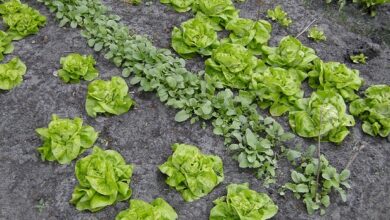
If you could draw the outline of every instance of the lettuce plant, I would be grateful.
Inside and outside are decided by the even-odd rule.
[[[172,147],[174,154],[168,158],[167,162],[159,166],[160,171],[168,176],[166,183],[180,192],[185,201],[190,202],[199,199],[212,191],[217,185],[223,181],[224,177],[222,160],[218,156],[202,154],[197,147],[185,144],[174,144]]]
[[[92,55],[82,55],[73,53],[61,58],[60,63],[63,67],[58,72],[59,77],[66,83],[78,83],[82,79],[90,81],[98,77],[98,72],[93,65],[97,64]]]
[[[352,55],[350,55],[350,58],[353,63],[358,64],[366,64],[366,61],[368,57],[366,56],[364,55],[366,54],[361,53],[360,54]]]
[[[37,149],[40,154],[43,161],[56,161],[62,164],[68,164],[75,159],[88,148],[92,147],[96,140],[98,136],[98,132],[95,131],[93,127],[87,125],[83,125],[83,121],[81,118],[67,119],[61,119],[56,114],[52,115],[52,120],[49,124],[47,128],[39,128],[35,130],[41,137],[43,141],[43,145]]]
[[[285,69],[277,67],[270,67],[265,71],[261,73],[257,73],[254,75],[251,87],[255,92],[259,100],[259,106],[262,108],[266,108],[270,107],[270,111],[271,115],[276,116],[280,116],[286,112],[294,109],[296,104],[296,100],[303,98],[304,93],[301,87],[302,82],[308,75],[304,72],[299,70],[293,69]]]
[[[259,55],[261,54],[261,46],[267,44],[271,36],[272,27],[270,23],[264,20],[254,21],[250,19],[240,18],[236,18],[231,21],[224,27],[232,33],[229,36],[230,41],[235,44],[239,44],[246,47],[254,53],[254,54]]]
[[[213,49],[219,45],[218,37],[216,32],[211,24],[207,22],[203,19],[198,16],[198,17],[189,20],[181,24],[180,29],[176,27],[173,29],[172,36],[172,46],[175,51],[180,55],[185,58],[190,58],[198,53],[204,56],[210,56]]]
[[[221,83],[226,86],[234,88],[242,89],[248,87],[255,69],[265,64],[260,61],[248,50],[243,46],[238,44],[224,43],[214,50],[213,50],[211,58],[207,59],[205,63],[206,68],[205,71],[208,76],[215,81]]]
[[[318,59],[314,62],[315,64],[313,70],[309,74],[309,85],[313,88],[323,90],[334,90],[342,96],[346,101],[351,101],[358,98],[357,92],[364,82],[362,78],[359,77],[359,70],[350,69],[344,64],[336,62],[328,62],[326,63]]]
[[[282,39],[277,47],[273,47],[263,46],[262,48],[266,62],[270,65],[285,68],[294,68],[302,70],[307,70],[311,68],[313,62],[317,57],[314,50],[310,48],[305,46],[297,39],[291,36],[287,36]]]
[[[299,135],[303,137],[316,137],[321,136],[322,140],[338,143],[342,142],[349,133],[347,128],[355,125],[354,117],[346,113],[346,105],[341,95],[332,90],[326,90],[324,91],[317,91],[313,93],[309,99],[301,99],[299,106],[303,110],[291,111],[289,115],[289,122],[292,129],[294,131]]]
[[[3,64],[0,64],[0,90],[10,90],[22,83],[23,79],[23,75],[25,74],[27,69],[24,63],[17,57],[16,57],[12,59],[7,63]]]
[[[378,135],[382,137],[389,137],[390,131],[390,85],[375,85],[368,88],[365,92],[366,98],[362,99],[358,99],[354,101],[350,104],[350,109],[351,114],[355,116],[360,118],[363,122],[362,128],[364,132],[372,136],[376,136]]]
[[[186,12],[190,10],[191,10],[192,6],[197,0],[160,0],[161,3],[165,4],[170,5],[178,12]]]
[[[270,9],[267,10],[267,17],[274,21],[276,21],[281,25],[287,27],[292,23],[292,21],[288,16],[286,12],[284,11],[280,5],[277,5],[274,10]]]
[[[130,198],[132,191],[129,185],[133,171],[133,166],[127,164],[122,156],[117,152],[113,150],[102,150],[101,148],[94,146],[92,154],[91,154],[77,161],[75,169],[76,177],[79,183],[74,190],[70,203],[74,204],[79,211],[88,210],[94,212],[98,211],[117,202],[126,200]]]
[[[130,201],[130,207],[126,210],[122,211],[116,216],[115,220],[175,220],[179,218],[176,212],[163,198],[158,198],[153,201],[150,204],[144,201],[135,199]]]
[[[0,14],[3,16],[5,16],[18,13],[27,8],[28,8],[28,5],[24,4],[23,4],[18,0],[10,0],[5,2],[1,4],[0,5]]]
[[[1,62],[4,58],[4,55],[12,53],[14,49],[14,47],[12,43],[12,39],[7,33],[0,30],[0,60]]]
[[[118,115],[128,112],[130,108],[134,103],[134,102],[130,97],[128,93],[128,87],[124,79],[120,77],[112,77],[111,81],[98,80],[92,81],[88,86],[88,92],[86,102],[86,110],[88,115],[92,117],[96,117],[98,113],[107,113],[111,114]]]
[[[211,209],[210,214],[209,220],[264,220],[272,218],[278,211],[278,207],[268,195],[264,193],[259,193],[253,190],[249,189],[249,183],[245,183],[243,184],[231,184],[227,186],[227,195],[219,198],[214,201],[215,206]]]
[[[317,42],[322,41],[326,41],[327,38],[326,37],[323,31],[323,30],[320,29],[316,26],[315,26],[310,29],[309,29],[308,33],[308,37]]]
[[[231,0],[198,0],[194,3],[193,7],[194,11],[199,13],[200,12],[211,19],[214,24],[217,25],[224,27],[229,21],[235,19],[233,18],[238,18],[238,14],[239,12],[234,6]]]

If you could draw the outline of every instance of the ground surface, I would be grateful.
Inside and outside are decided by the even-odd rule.
[[[278,196],[276,189],[288,179],[290,166],[281,159],[277,184],[268,189],[263,188],[261,182],[254,177],[250,171],[239,169],[237,164],[224,149],[222,139],[212,134],[211,128],[201,129],[199,125],[181,124],[174,122],[175,111],[166,107],[153,94],[139,93],[136,88],[131,88],[138,106],[126,114],[115,117],[99,117],[95,119],[87,117],[84,107],[87,84],[66,85],[52,74],[59,68],[59,59],[67,53],[72,52],[95,55],[102,78],[107,79],[121,71],[89,48],[77,29],[59,28],[53,17],[42,4],[29,0],[27,3],[36,8],[48,17],[48,25],[37,34],[15,43],[15,52],[6,59],[19,55],[28,67],[24,83],[10,92],[0,92],[0,219],[22,220],[27,219],[59,219],[63,220],[84,219],[113,219],[117,213],[128,206],[124,201],[97,213],[79,212],[68,202],[77,182],[74,176],[74,163],[68,166],[62,166],[55,163],[41,162],[36,151],[41,142],[33,129],[48,125],[51,114],[56,113],[63,117],[81,116],[89,124],[95,127],[101,133],[97,145],[117,150],[131,163],[136,167],[131,185],[134,198],[150,201],[157,197],[163,197],[176,209],[181,219],[201,220],[207,219],[214,199],[225,194],[225,186],[230,183],[249,182],[253,189],[269,193],[281,209],[274,219],[388,219],[390,215],[390,144],[386,139],[373,138],[363,134],[359,125],[351,129],[351,134],[340,147],[324,143],[323,151],[331,162],[340,170],[344,167],[358,144],[366,143],[366,147],[351,166],[351,189],[348,193],[348,201],[343,203],[338,196],[333,195],[331,205],[323,217],[307,215],[303,203],[295,199],[289,194],[285,197]],[[296,34],[316,17],[317,24],[324,29],[329,39],[324,43],[312,43],[304,35],[299,38],[306,44],[316,49],[320,57],[328,61],[333,60],[347,63],[352,67],[361,70],[361,74],[366,81],[365,88],[369,85],[381,83],[390,84],[390,6],[380,9],[377,17],[373,18],[363,14],[354,6],[346,7],[344,14],[339,14],[335,6],[328,7],[321,1],[249,0],[237,6],[241,9],[241,16],[254,19],[265,18],[265,10],[281,3],[295,22],[289,29],[283,29],[274,24],[274,33],[273,44],[286,34]],[[206,197],[191,203],[184,203],[179,194],[164,183],[164,177],[157,169],[157,165],[163,163],[171,153],[170,145],[176,142],[182,142],[197,145],[205,152],[219,155],[223,158],[226,176],[225,181]],[[169,47],[171,28],[189,18],[190,14],[179,14],[155,1],[149,6],[132,7],[118,0],[103,1],[112,8],[135,33],[148,35],[158,47]],[[368,65],[352,65],[347,58],[353,51],[364,51],[369,57]],[[188,63],[188,68],[195,70],[202,68],[202,59],[196,59]],[[41,198],[47,203],[46,207],[40,213],[35,207]],[[314,141],[297,139],[298,143],[303,141],[306,146]],[[279,119],[286,126],[284,117]]]

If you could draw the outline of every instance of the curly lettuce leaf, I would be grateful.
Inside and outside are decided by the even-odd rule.
[[[132,191],[129,185],[133,171],[133,166],[127,164],[122,156],[117,152],[113,150],[102,150],[101,148],[94,146],[92,154],[91,154],[77,161],[75,169],[76,177],[79,183],[74,190],[70,203],[75,205],[78,211],[88,210],[92,212],[98,211],[117,202],[126,200],[130,198]]]
[[[56,114],[52,115],[52,120],[49,124],[47,128],[39,128],[35,130],[41,137],[43,141],[43,145],[37,149],[40,154],[43,161],[56,161],[62,164],[68,164],[75,159],[88,148],[92,147],[96,140],[98,136],[98,132],[96,132],[92,126],[83,125],[83,121],[81,118],[67,119],[61,119]]]
[[[350,109],[351,114],[361,119],[363,122],[362,128],[364,132],[372,136],[389,137],[390,131],[390,85],[375,85],[368,88],[365,92],[366,98],[362,99],[358,99],[354,101],[350,104]]]
[[[357,92],[364,82],[362,78],[359,77],[359,71],[357,70],[350,69],[344,64],[336,62],[328,62],[326,63],[318,59],[314,61],[314,66],[313,70],[309,74],[309,85],[313,88],[323,90],[334,90],[338,93],[347,101],[352,101],[358,98]]]
[[[174,27],[172,34],[172,46],[175,51],[180,55],[185,58],[191,58],[197,53],[204,56],[209,56],[212,54],[212,50],[217,47],[219,43],[217,34],[212,25],[201,17],[197,16],[197,17],[189,20],[181,24],[180,28]]]
[[[214,26],[217,26],[224,27],[227,23],[235,18],[238,18],[239,10],[236,9],[233,4],[231,0],[198,0],[194,3],[193,8],[195,12],[201,13],[210,18],[214,24]]]
[[[98,113],[107,113],[111,114],[118,115],[128,112],[130,108],[134,103],[134,102],[130,97],[128,93],[128,87],[124,79],[120,77],[112,77],[111,81],[98,80],[92,81],[88,86],[88,92],[86,102],[86,110],[88,115],[92,117],[96,117]]]
[[[28,8],[28,5],[24,4],[23,4],[18,0],[11,0],[7,1],[2,4],[0,4],[0,15],[4,16],[18,13],[22,11],[24,9]]]
[[[287,112],[295,109],[296,101],[303,98],[304,92],[301,88],[302,81],[307,77],[306,73],[302,71],[294,69],[285,69],[277,67],[270,67],[265,71],[261,73],[256,73],[253,78],[252,85],[252,89],[258,97],[259,101],[259,106],[264,109],[270,107],[270,111],[271,115],[276,116],[280,116]]]
[[[78,83],[82,79],[90,81],[96,78],[99,74],[97,70],[96,70],[94,66],[96,62],[91,54],[87,56],[74,53],[60,59],[60,63],[63,68],[58,71],[58,75],[64,82],[69,83]]]
[[[190,10],[191,10],[192,6],[196,1],[197,0],[160,0],[161,3],[166,4],[171,6],[178,12],[186,12]]]
[[[353,116],[346,113],[346,106],[344,100],[341,95],[332,90],[326,90],[324,91],[317,91],[313,93],[309,99],[302,99],[300,105],[303,110],[291,111],[289,115],[289,123],[292,130],[302,137],[316,137],[321,136],[321,140],[337,143],[341,143],[349,133],[348,127],[354,126],[355,122]]]
[[[0,64],[0,90],[10,90],[21,84],[23,80],[23,75],[25,74],[27,69],[25,64],[17,57],[13,58],[9,62],[4,64]]]
[[[224,178],[222,161],[220,157],[212,155],[206,155],[201,153],[197,147],[185,144],[174,144],[172,147],[174,152],[172,156],[169,157],[167,162],[159,166],[160,171],[168,176],[166,180],[167,184],[179,191],[185,201],[190,202],[199,199],[212,191],[218,184],[222,182]]]
[[[12,39],[7,33],[0,30],[0,60],[1,62],[4,58],[4,55],[12,53],[14,49],[14,47],[12,43]]]
[[[278,207],[268,195],[264,193],[259,193],[253,190],[249,189],[249,183],[245,183],[243,184],[230,184],[227,188],[227,195],[219,198],[214,201],[215,206],[211,209],[210,214],[209,220],[237,220],[241,219],[250,220],[264,220],[272,218],[278,211]]]
[[[160,198],[158,198],[153,201],[150,204],[141,200],[130,200],[130,207],[126,210],[122,211],[116,216],[115,220],[150,220],[148,219],[157,220],[175,220],[179,218],[175,210],[164,200]]]

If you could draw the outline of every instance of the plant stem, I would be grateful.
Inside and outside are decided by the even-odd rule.
[[[317,19],[316,18],[308,24],[299,34],[297,34],[295,38],[298,38],[300,36],[306,31],[310,28],[310,26],[314,24],[314,21],[315,23]]]

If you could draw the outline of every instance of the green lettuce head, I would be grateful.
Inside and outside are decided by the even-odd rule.
[[[194,11],[200,13],[204,14],[205,16],[210,18],[216,26],[220,26],[224,27],[229,21],[235,18],[238,18],[239,11],[235,8],[231,0],[197,0],[193,6]]]
[[[172,46],[175,51],[180,55],[185,58],[190,58],[197,53],[204,56],[209,56],[212,54],[212,50],[219,45],[218,38],[217,34],[212,25],[202,18],[196,17],[185,22],[181,24],[181,29],[175,27],[172,33]]]
[[[270,107],[270,112],[272,116],[280,116],[286,112],[290,111],[295,109],[296,101],[303,98],[304,92],[301,88],[302,81],[307,77],[306,73],[302,71],[294,69],[285,69],[277,67],[271,67],[262,73],[256,73],[253,79],[252,84],[252,88],[255,92],[258,97],[259,101],[259,106],[264,109]]]
[[[191,10],[192,6],[196,0],[160,0],[161,3],[165,4],[170,5],[178,12],[186,12],[190,10]]]
[[[116,216],[115,220],[175,220],[179,218],[175,210],[164,200],[160,198],[158,198],[153,201],[150,204],[141,200],[130,200],[130,208],[121,212]]]
[[[247,88],[252,79],[252,76],[256,68],[264,67],[264,64],[259,60],[248,50],[243,46],[238,44],[224,43],[217,48],[213,52],[211,58],[207,59],[205,63],[206,68],[205,70],[206,74],[213,80],[221,83],[226,86],[233,88],[242,89]]]
[[[355,94],[363,84],[363,79],[359,77],[359,71],[350,69],[344,64],[336,62],[331,62],[325,63],[318,59],[313,62],[315,63],[314,68],[309,74],[309,85],[313,88],[323,90],[328,90],[333,89],[342,96],[345,100],[350,101],[358,98],[358,95]]]
[[[390,85],[375,85],[368,88],[365,92],[366,98],[362,99],[358,99],[354,101],[350,104],[350,109],[351,114],[355,116],[360,118],[363,122],[362,128],[364,132],[372,136],[376,136],[378,135],[382,137],[389,137],[390,131]]]
[[[93,80],[99,75],[97,71],[94,66],[96,63],[92,55],[82,55],[73,53],[61,58],[60,62],[63,68],[58,71],[59,76],[65,83],[78,83],[82,79],[89,81]]]
[[[14,49],[14,47],[11,42],[12,42],[12,39],[7,33],[0,30],[0,60],[1,62],[4,58],[4,55],[12,53]]]
[[[280,42],[278,47],[273,47],[263,46],[262,48],[264,56],[266,61],[269,65],[278,67],[287,68],[294,68],[302,70],[307,70],[311,68],[313,62],[317,57],[314,50],[310,48],[303,46],[301,42],[297,39],[291,36],[288,36],[283,38]]]
[[[127,164],[121,155],[117,152],[113,150],[103,150],[100,148],[95,146],[91,155],[85,157],[77,161],[75,169],[75,173],[79,184],[74,191],[70,203],[74,204],[79,211],[88,210],[94,212],[98,211],[117,202],[126,200],[130,198],[132,191],[129,186],[133,170],[133,166]]]
[[[278,207],[268,195],[264,193],[259,193],[253,190],[249,189],[249,183],[245,183],[243,184],[230,184],[227,188],[227,195],[219,198],[214,201],[215,207],[211,209],[209,220],[234,220],[238,219],[247,220],[264,220],[272,218],[278,211]]]
[[[185,201],[190,202],[198,199],[210,193],[218,184],[222,182],[224,178],[223,169],[223,164],[221,158],[217,156],[202,154],[197,147],[184,144],[174,144],[172,147],[174,152],[172,156],[169,157],[167,162],[159,166],[160,171],[168,176],[166,183],[180,192]]]
[[[347,128],[355,125],[354,117],[346,113],[346,105],[341,95],[332,90],[327,90],[323,91],[318,91],[313,93],[309,99],[302,99],[300,103],[303,110],[293,111],[289,113],[289,122],[292,129],[299,135],[303,137],[316,137],[321,136],[322,140],[338,143],[342,142],[349,133]]]
[[[261,50],[262,45],[266,45],[268,42],[271,36],[272,27],[270,23],[264,20],[254,21],[250,19],[240,18],[236,18],[228,23],[225,28],[232,32],[229,36],[230,41],[235,44],[239,44],[246,47],[250,50],[256,55],[260,55],[262,51]]]
[[[18,0],[12,0],[8,1],[4,2],[6,3],[0,4],[0,14],[3,16],[14,14],[18,13],[24,9],[28,8],[28,5],[24,4],[23,4]]]
[[[112,77],[111,81],[98,80],[92,81],[88,86],[88,92],[86,102],[86,110],[88,115],[92,117],[96,117],[98,113],[107,113],[111,114],[118,115],[128,112],[130,108],[134,103],[134,102],[130,97],[128,93],[128,87],[124,79],[120,77]]]
[[[0,64],[0,90],[10,90],[21,84],[23,80],[23,75],[25,74],[27,69],[25,64],[17,57],[13,58],[9,62],[4,64]]]

